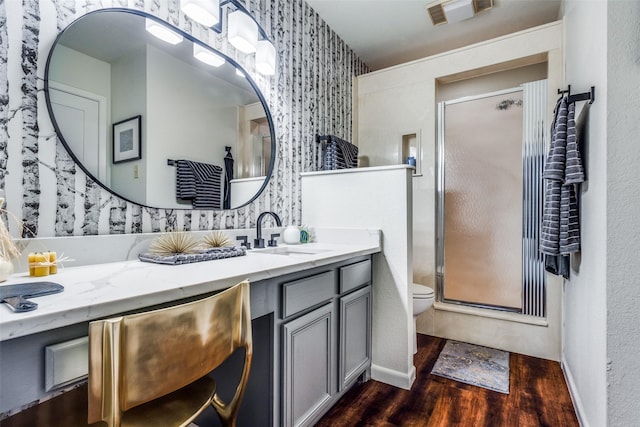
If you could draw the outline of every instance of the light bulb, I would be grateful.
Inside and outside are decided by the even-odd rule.
[[[183,41],[183,37],[172,30],[166,26],[148,18],[145,18],[145,29],[150,33],[156,37],[166,42],[174,45]]]
[[[274,75],[276,67],[276,51],[274,45],[268,40],[262,40],[258,42],[256,54],[255,63],[256,70],[260,73],[264,75]]]
[[[197,44],[193,44],[193,56],[197,59],[207,64],[215,67],[219,67],[226,62],[224,58],[210,50],[203,47]]]
[[[220,7],[219,0],[180,0],[180,9],[189,17],[195,21],[207,27],[211,27],[217,24],[220,19]]]

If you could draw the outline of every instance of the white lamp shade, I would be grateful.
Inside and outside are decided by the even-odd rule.
[[[240,10],[237,10],[228,14],[228,40],[234,47],[242,52],[247,54],[255,52],[256,50],[258,38],[258,27],[256,22],[249,16]]]
[[[220,4],[219,0],[180,0],[180,9],[189,17],[195,21],[207,27],[211,27],[217,24],[220,19]]]
[[[150,33],[156,37],[166,42],[174,45],[180,43],[183,39],[183,37],[170,29],[166,26],[148,18],[145,18],[145,29]]]
[[[217,67],[221,66],[226,62],[224,58],[208,49],[205,48],[197,44],[193,44],[193,56],[200,61],[212,66]]]
[[[256,70],[260,73],[264,75],[274,75],[276,68],[276,51],[274,45],[268,40],[262,40],[258,42],[256,54],[255,63]]]

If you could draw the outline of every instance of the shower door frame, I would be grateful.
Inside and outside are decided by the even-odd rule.
[[[521,308],[508,307],[449,299],[445,299],[444,294],[445,279],[444,275],[445,259],[444,221],[445,171],[445,112],[446,106],[490,97],[522,92],[524,97],[524,86],[458,98],[453,100],[438,102],[437,107],[437,137],[435,162],[436,186],[435,198],[436,214],[435,240],[436,282],[436,302],[451,304],[460,306],[471,307],[523,314],[533,314],[539,317],[544,317],[546,313],[543,307],[542,312],[529,313],[525,296],[525,288],[526,277],[521,281],[522,291]],[[526,158],[528,149],[524,135],[524,131],[526,124],[523,119],[522,159],[523,163],[523,181],[526,181],[529,177],[524,175],[527,167]],[[523,208],[522,218],[523,242],[523,250],[525,245],[527,222],[526,213]],[[523,182],[523,200],[527,192],[527,183]],[[525,265],[525,260],[523,259],[522,267],[524,273]]]

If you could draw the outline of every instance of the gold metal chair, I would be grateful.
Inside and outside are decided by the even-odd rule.
[[[211,404],[225,426],[234,427],[248,378],[252,356],[252,341],[249,299],[249,282],[245,281],[210,297],[173,307],[91,322],[89,329],[89,371],[88,422],[111,427],[130,426],[187,426]],[[244,347],[245,359],[240,381],[230,402],[225,403],[217,396],[215,381],[207,375],[240,347]]]

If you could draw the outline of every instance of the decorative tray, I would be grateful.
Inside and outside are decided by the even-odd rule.
[[[242,247],[224,247],[220,248],[213,248],[200,251],[196,253],[163,255],[147,253],[141,253],[138,257],[140,261],[169,265],[176,265],[215,260],[247,255],[246,254],[246,248]]]

